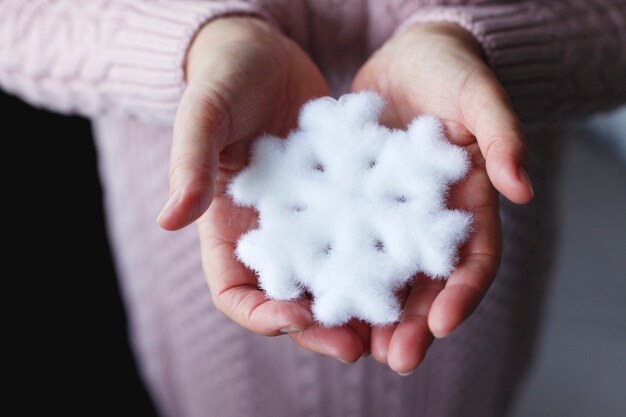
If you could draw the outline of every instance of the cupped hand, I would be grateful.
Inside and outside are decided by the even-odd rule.
[[[246,166],[250,142],[264,132],[282,136],[297,125],[297,116],[303,103],[312,98],[328,95],[327,86],[318,69],[300,48],[262,20],[249,17],[229,17],[216,20],[204,26],[196,36],[187,55],[186,72],[188,85],[179,105],[175,121],[170,166],[170,197],[158,219],[159,225],[168,230],[179,229],[197,220],[203,267],[215,306],[224,314],[245,328],[263,335],[276,335],[287,333],[301,346],[312,351],[329,355],[346,362],[355,361],[369,346],[369,328],[357,322],[338,328],[326,329],[314,324],[309,309],[310,300],[284,301],[268,300],[259,288],[254,274],[233,257],[236,240],[244,232],[256,226],[257,216],[251,208],[236,207],[225,193],[225,189],[232,176]]]
[[[525,168],[526,148],[519,121],[513,111],[503,88],[485,63],[480,46],[469,32],[454,24],[417,24],[391,38],[359,71],[353,82],[353,90],[372,90],[382,95],[388,103],[382,121],[389,126],[404,128],[411,119],[420,114],[433,114],[441,119],[452,142],[465,147],[471,155],[473,166],[467,178],[452,188],[449,199],[449,206],[473,212],[473,234],[461,250],[459,264],[447,281],[432,280],[423,276],[417,276],[409,288],[402,319],[392,326],[375,326],[371,333],[371,351],[375,358],[401,374],[409,373],[419,365],[434,338],[447,336],[477,307],[491,283],[499,266],[501,236],[497,190],[514,203],[527,203],[533,198],[533,191]]]

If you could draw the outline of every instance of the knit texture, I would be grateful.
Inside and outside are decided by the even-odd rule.
[[[63,113],[76,113],[91,117],[112,114],[117,116],[139,118],[146,122],[169,126],[184,88],[183,62],[190,42],[200,26],[216,17],[235,14],[250,14],[272,19],[253,5],[240,1],[218,2],[156,0],[152,1],[118,0],[47,0],[23,1],[5,0],[0,3],[0,85],[9,92],[16,94],[35,105],[47,107]]]
[[[256,1],[128,0],[0,0],[0,86],[37,105],[64,112],[75,112],[92,117],[99,151],[110,235],[130,321],[131,337],[143,376],[164,417],[311,416],[327,417],[502,416],[531,356],[541,297],[549,264],[553,223],[551,198],[558,144],[536,121],[554,121],[608,107],[626,99],[626,0],[489,1],[485,0],[260,0]],[[531,175],[535,183],[536,201],[524,208],[504,202],[501,207],[505,242],[501,270],[486,297],[473,316],[448,338],[435,341],[420,369],[405,379],[369,358],[349,366],[298,348],[286,337],[264,338],[236,326],[214,308],[201,270],[197,237],[193,227],[173,234],[160,230],[153,222],[167,194],[167,175],[173,113],[184,86],[182,70],[186,48],[199,26],[218,15],[251,13],[270,20],[307,50],[323,70],[336,94],[346,92],[350,78],[366,57],[398,29],[422,21],[453,21],[469,29],[482,45],[489,62],[527,125]]]

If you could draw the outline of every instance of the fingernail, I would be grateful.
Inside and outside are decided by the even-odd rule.
[[[294,333],[302,331],[303,330],[295,326],[288,326],[290,327],[281,328],[279,331],[286,334],[289,333]]]
[[[525,183],[530,190],[532,196],[534,199],[534,190],[529,176],[527,171],[525,167],[520,167],[519,170],[519,176],[521,180]]]
[[[398,375],[405,377],[410,375],[414,373],[415,369],[412,370],[408,372],[404,373],[402,373],[398,372]]]
[[[345,360],[339,358],[335,358],[346,365],[351,365],[355,363],[353,360],[353,362],[349,362]]]
[[[163,216],[171,209],[179,203],[181,196],[181,190],[177,188],[171,195],[165,204],[163,208],[157,218],[157,223],[161,222]]]
[[[447,337],[451,332],[451,330],[445,331],[445,327],[443,326],[434,326],[431,324],[429,324],[430,329],[431,333],[435,339],[441,339]],[[437,330],[436,327],[441,327],[442,329]]]
[[[362,358],[366,358],[366,357],[370,356],[371,352],[369,351],[365,351],[361,356]]]

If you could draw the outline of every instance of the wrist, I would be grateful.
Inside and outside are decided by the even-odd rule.
[[[486,61],[486,56],[482,46],[474,35],[469,31],[458,24],[451,22],[418,22],[409,26],[398,35],[408,35],[412,39],[419,39],[423,41],[430,41],[435,42],[439,41],[450,42],[479,57],[482,61]]]
[[[184,63],[184,69],[185,79],[188,83],[200,69],[210,64],[211,56],[206,52],[211,48],[218,44],[223,45],[230,42],[255,42],[261,34],[267,35],[272,29],[270,25],[259,17],[255,16],[226,16],[218,18],[207,23],[200,28],[190,43]]]

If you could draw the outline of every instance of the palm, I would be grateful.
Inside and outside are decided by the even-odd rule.
[[[262,37],[254,33],[255,45],[249,48],[241,44],[234,55],[220,51],[220,62],[228,67],[219,69],[229,76],[220,79],[225,91],[237,99],[230,104],[231,128],[219,153],[219,162],[215,180],[214,197],[209,209],[197,220],[203,266],[215,305],[229,317],[244,327],[264,335],[276,335],[287,332],[299,345],[310,350],[331,355],[346,361],[354,361],[363,353],[364,347],[369,345],[367,327],[354,322],[340,328],[326,329],[313,324],[309,310],[310,300],[304,298],[293,302],[268,300],[259,288],[255,274],[236,260],[233,255],[237,239],[242,234],[256,226],[257,217],[254,209],[235,206],[225,193],[226,185],[247,163],[248,149],[252,139],[265,132],[282,136],[296,126],[298,113],[303,103],[311,98],[329,94],[326,85],[315,66],[296,45],[289,41],[276,43],[275,38],[266,44],[258,42]]]
[[[500,249],[500,225],[497,193],[490,181],[483,156],[464,115],[463,102],[467,95],[467,80],[475,76],[474,71],[482,71],[483,65],[470,54],[442,54],[440,49],[424,43],[412,42],[412,46],[401,45],[401,62],[394,54],[394,45],[378,53],[361,69],[352,86],[356,90],[373,90],[381,94],[389,104],[382,117],[383,122],[391,127],[404,128],[411,119],[420,114],[432,114],[442,119],[452,142],[466,147],[471,156],[473,167],[467,178],[452,188],[448,201],[450,207],[470,211],[474,215],[473,234],[461,250],[459,263],[448,281],[437,281],[418,275],[406,292],[406,302],[402,318],[399,323],[389,326],[375,326],[371,333],[371,349],[374,357],[399,372],[408,372],[419,364],[433,339],[433,333],[442,336],[447,334],[472,312],[479,302],[494,276],[498,266]]]

